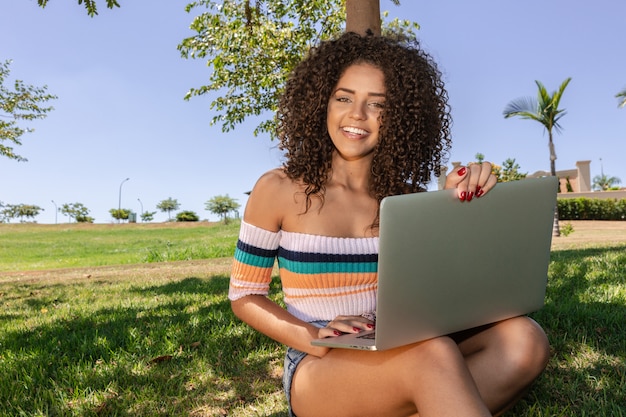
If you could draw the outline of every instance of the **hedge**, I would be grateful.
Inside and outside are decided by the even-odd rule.
[[[594,199],[581,197],[581,198],[557,199],[559,219],[562,220],[626,220],[626,199]]]

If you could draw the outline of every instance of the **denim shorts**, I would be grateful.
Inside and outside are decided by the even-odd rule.
[[[290,392],[294,374],[298,365],[307,355],[307,353],[288,347],[284,363],[283,386],[289,408],[289,417],[296,417],[291,408],[291,397]],[[329,321],[318,321],[310,323],[321,328],[327,325]]]

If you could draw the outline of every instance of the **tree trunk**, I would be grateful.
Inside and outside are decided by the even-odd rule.
[[[354,32],[361,35],[365,35],[370,33],[376,36],[381,36],[381,29],[380,6],[379,0],[346,0],[346,32]]]
[[[552,131],[548,131],[549,135],[550,164],[551,175],[556,177],[556,171],[555,164],[556,156],[552,134]],[[560,231],[558,211],[558,203],[555,207],[554,217],[553,224],[553,231],[552,235],[555,237],[560,237]],[[556,186],[560,188],[560,183]]]
[[[549,131],[549,141],[550,163],[550,171],[552,176],[556,176],[555,162],[557,158],[554,145],[552,133],[553,132]]]

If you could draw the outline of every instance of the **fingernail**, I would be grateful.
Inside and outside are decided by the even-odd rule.
[[[339,336],[341,335],[341,332],[337,330],[334,330],[334,335]]]
[[[476,188],[475,195],[478,196],[478,195],[482,189],[481,186],[477,185]]]
[[[471,201],[474,195],[474,193],[470,191],[467,196],[467,200],[465,201],[469,201],[467,202]]]
[[[375,326],[373,324],[369,324],[369,322],[366,326],[371,329],[372,328]]]
[[[354,327],[353,326],[353,330],[356,332],[360,332],[361,330],[361,329]]]
[[[464,190],[463,193],[462,191],[459,198],[461,201],[465,201],[466,199],[467,194]]]
[[[481,190],[477,190],[476,195],[475,195],[477,198],[482,196],[484,194],[484,190],[480,189]]]
[[[466,171],[466,167],[463,167],[457,171],[457,173],[460,177],[461,176],[465,175]]]

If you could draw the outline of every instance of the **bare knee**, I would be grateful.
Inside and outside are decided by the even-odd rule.
[[[542,328],[533,320],[527,317],[518,317],[499,324],[503,326],[503,336],[505,340],[501,345],[504,351],[502,357],[506,369],[510,375],[522,382],[530,383],[543,372],[548,362],[550,354],[550,349],[548,339]]]
[[[408,352],[411,357],[405,362],[404,375],[410,381],[415,382],[418,376],[425,378],[425,382],[428,382],[429,376],[435,374],[439,375],[456,374],[462,369],[466,368],[465,360],[455,341],[448,337],[444,336],[431,339],[411,346]]]
[[[445,364],[450,363],[451,360],[462,360],[462,356],[455,341],[448,337],[443,336],[428,340],[417,345],[416,353],[419,360],[430,364]]]

